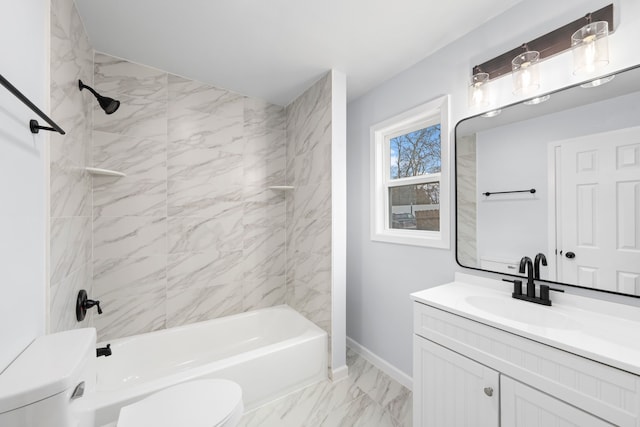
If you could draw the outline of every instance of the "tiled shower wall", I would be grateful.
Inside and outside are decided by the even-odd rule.
[[[469,266],[479,266],[477,254],[477,237],[476,233],[477,211],[477,204],[476,171],[477,167],[476,154],[476,136],[467,136],[458,139],[456,147],[457,151],[456,155],[458,163],[457,172],[457,206],[458,228],[457,237],[459,242],[465,242],[462,244],[457,244],[458,258],[461,264]]]
[[[106,55],[95,53],[95,86],[97,91],[120,100],[120,109],[110,116],[95,108],[93,127],[93,166],[127,173],[125,178],[93,177],[93,262],[94,296],[103,302],[104,314],[95,320],[100,339],[110,339],[185,324],[285,302],[285,196],[282,191],[267,189],[272,185],[283,185],[285,178],[285,113],[284,108]]]
[[[331,250],[332,222],[331,183],[332,118],[332,76],[331,71],[289,105],[286,110],[287,150],[287,182],[295,187],[287,197],[287,293],[286,300],[289,305],[331,334],[331,288],[332,279]]]
[[[331,190],[331,75],[327,75],[285,109],[274,105],[99,53],[93,53],[72,0],[55,0],[52,4],[52,113],[68,132],[65,136],[51,135],[51,332],[95,325],[102,340],[156,330],[287,302],[327,331],[331,328]],[[75,295],[84,287],[92,298],[101,300],[105,314],[75,322]],[[88,92],[77,90],[78,77],[104,95],[121,100],[120,110],[107,116]],[[90,176],[84,169],[87,165],[124,172],[125,178]],[[286,183],[297,186],[293,191],[274,190],[267,187]]]
[[[83,169],[89,164],[91,152],[91,119],[94,97],[85,91],[79,92],[78,79],[88,84],[93,83],[93,52],[73,0],[52,0],[51,5],[51,54],[50,58],[51,94],[51,115],[66,132],[64,136],[54,132],[50,133],[50,278],[49,331],[54,332],[92,325],[92,313],[82,324],[75,320],[75,301],[78,291],[83,288],[92,294],[91,279],[91,176]]]

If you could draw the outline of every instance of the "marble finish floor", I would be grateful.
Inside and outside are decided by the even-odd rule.
[[[244,414],[239,426],[244,427],[365,427],[408,427],[412,425],[412,395],[410,391],[348,348],[347,355],[347,363],[349,370],[349,378],[335,383],[327,380],[290,394],[266,405]]]

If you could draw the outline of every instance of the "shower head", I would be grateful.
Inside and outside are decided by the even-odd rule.
[[[120,101],[116,100],[112,98],[106,97],[99,94],[91,87],[86,85],[80,80],[78,82],[80,92],[81,91],[86,88],[95,96],[99,103],[100,107],[104,110],[106,114],[112,114],[118,109],[120,105]]]

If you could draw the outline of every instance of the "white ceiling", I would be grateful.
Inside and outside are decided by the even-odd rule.
[[[75,0],[92,44],[96,50],[285,106],[330,68],[337,68],[348,76],[348,98],[352,100],[511,7],[522,0],[197,0]]]

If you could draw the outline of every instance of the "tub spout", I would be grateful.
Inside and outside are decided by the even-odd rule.
[[[104,356],[110,356],[112,355],[112,351],[110,348],[110,344],[107,344],[106,347],[98,348],[96,350],[96,355],[97,357]]]

